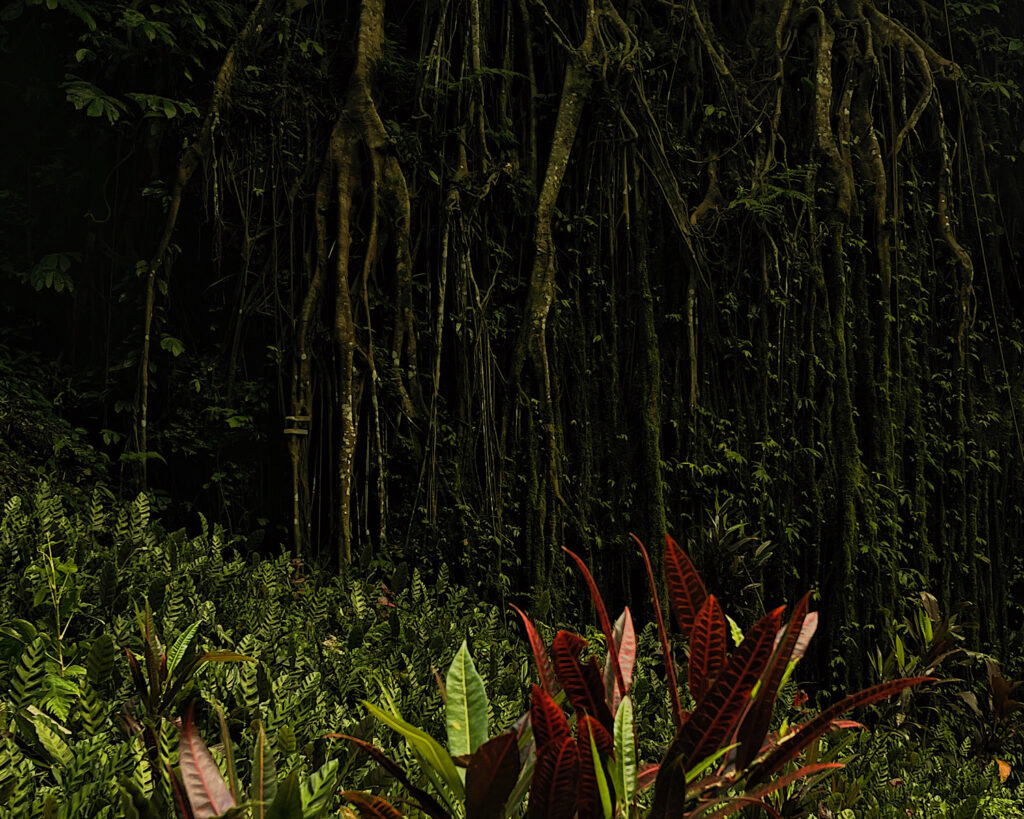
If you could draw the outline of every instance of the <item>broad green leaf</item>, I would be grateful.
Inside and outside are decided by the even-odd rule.
[[[330,759],[301,784],[301,797],[304,819],[317,819],[325,815],[331,799],[337,787],[339,759]]]
[[[600,755],[596,745],[593,731],[588,732],[592,762],[601,802],[603,819],[612,819],[613,813],[613,804],[607,780],[604,769],[601,763]]]
[[[637,789],[637,762],[634,730],[633,709],[630,696],[626,695],[622,699],[615,717],[614,728],[614,741],[617,779],[615,784],[620,798],[619,803],[624,809],[631,804]]]
[[[363,704],[373,716],[399,733],[407,740],[429,769],[426,773],[438,776],[459,801],[464,799],[464,788],[462,780],[449,753],[435,740],[426,733],[404,721],[400,716],[385,711],[364,700]]]
[[[34,708],[30,708],[31,714],[31,724],[40,743],[50,758],[64,767],[69,767],[74,763],[75,759],[73,751],[54,728],[58,725],[46,715]]]
[[[488,738],[488,701],[483,681],[476,668],[465,641],[464,640],[447,673],[446,684],[447,697],[446,716],[449,752],[453,756],[473,754]]]
[[[167,654],[167,673],[169,677],[184,656],[199,627],[199,621],[190,626],[177,638]]]
[[[301,791],[298,776],[298,771],[293,770],[278,787],[276,795],[266,814],[266,819],[300,819],[303,815],[302,810]]]

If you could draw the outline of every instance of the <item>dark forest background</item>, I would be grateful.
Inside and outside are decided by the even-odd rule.
[[[1021,650],[1024,345],[1019,237],[1023,230],[1024,14],[1017,3],[939,0],[678,0],[431,0],[427,2],[13,1],[0,10],[0,325],[5,370],[27,372],[70,424],[56,438],[31,415],[7,416],[5,450],[41,448],[64,477],[156,492],[170,520],[194,527],[197,512],[248,535],[253,551],[289,550],[341,572],[374,562],[451,568],[454,578],[488,599],[528,599],[537,618],[556,617],[582,601],[559,545],[581,553],[614,603],[643,598],[644,580],[628,531],[657,548],[666,530],[687,544],[703,574],[734,590],[729,605],[755,609],[818,588],[824,611],[819,663],[859,678],[852,647],[925,589],[947,609],[969,601],[981,644],[1006,653]],[[6,460],[3,493],[17,491],[30,477]]]

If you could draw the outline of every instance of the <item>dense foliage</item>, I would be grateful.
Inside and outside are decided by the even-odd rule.
[[[0,816],[216,816],[231,802],[256,815],[298,819],[351,815],[350,803],[365,816],[389,816],[366,807],[410,789],[425,816],[496,816],[504,797],[474,810],[456,797],[463,781],[471,798],[477,752],[496,766],[495,742],[515,748],[514,786],[522,748],[525,782],[555,782],[546,795],[530,788],[530,816],[571,816],[580,780],[579,816],[612,815],[599,806],[603,791],[624,817],[652,807],[659,814],[667,800],[684,799],[665,783],[682,780],[691,815],[713,815],[699,806],[736,810],[742,797],[768,798],[785,815],[903,817],[908,807],[929,815],[1014,817],[1024,788],[1001,782],[1003,767],[1022,762],[1018,713],[1007,683],[1002,698],[969,691],[981,733],[976,735],[941,685],[881,711],[871,735],[813,739],[851,705],[871,702],[907,686],[905,681],[885,683],[813,718],[796,684],[801,671],[786,659],[809,640],[806,597],[780,635],[785,654],[770,651],[781,609],[770,613],[743,636],[734,624],[729,638],[722,610],[678,550],[668,574],[677,620],[691,618],[685,690],[665,684],[665,655],[686,656],[627,615],[582,638],[477,605],[443,573],[430,588],[416,571],[344,581],[313,571],[288,558],[248,560],[219,528],[167,532],[152,516],[146,495],[119,505],[101,488],[79,509],[43,484],[33,495],[8,499],[0,526],[0,558],[6,567],[0,593]],[[957,624],[931,611],[925,646],[906,641],[889,659],[896,673],[934,672],[956,652],[944,643]],[[590,778],[572,778],[567,814],[553,803],[566,762],[554,766],[549,743],[578,743],[553,695],[574,705],[581,752],[575,770],[595,753]],[[618,646],[619,673],[608,656],[593,680],[588,644]],[[674,731],[684,705],[698,731]],[[808,753],[802,769],[786,772],[799,747]],[[739,759],[728,756],[733,730],[740,732]],[[758,676],[752,711],[741,708]],[[452,757],[468,762],[469,776],[453,767]],[[763,673],[747,663],[756,654],[766,663]],[[615,708],[614,724],[603,702],[607,691]],[[757,732],[771,729],[770,742],[762,749]],[[197,775],[222,787],[199,789]],[[833,776],[836,763],[848,765],[842,779]],[[661,771],[639,764],[663,758]],[[530,654],[536,659],[539,676],[531,675]],[[747,683],[732,679],[744,667]]]

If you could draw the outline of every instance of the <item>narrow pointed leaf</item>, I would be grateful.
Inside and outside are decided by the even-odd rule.
[[[223,813],[229,808],[234,806],[235,802],[219,770],[208,749],[198,734],[194,724],[194,705],[190,704],[182,725],[179,742],[179,763],[184,787],[195,819],[210,819]]]
[[[364,700],[363,705],[378,719],[402,735],[423,760],[441,779],[458,799],[464,799],[464,786],[450,754],[435,740],[426,733],[404,721],[401,717],[387,712]]]
[[[473,754],[488,739],[488,701],[483,681],[476,668],[464,640],[448,671],[446,681],[447,700],[446,707],[446,717],[449,753],[454,756]]]
[[[175,668],[185,655],[198,630],[200,623],[196,621],[183,632],[178,637],[167,653],[167,671],[168,675],[172,674]]]
[[[903,678],[878,684],[846,697],[823,711],[816,717],[801,725],[756,766],[748,779],[748,786],[755,786],[773,775],[815,740],[829,729],[837,718],[856,707],[861,707],[890,697],[911,686],[933,680],[933,677],[923,677]]]
[[[572,819],[575,812],[577,789],[580,771],[580,761],[576,742],[571,736],[559,741],[550,743],[538,753],[528,804],[528,819]]]
[[[699,703],[670,746],[661,765],[655,787],[655,796],[651,816],[657,819],[679,816],[686,800],[685,774],[699,761],[713,754],[724,744],[742,715],[754,686],[760,678],[770,658],[782,611],[782,606],[766,615],[754,625],[706,695]]]
[[[253,815],[255,819],[266,819],[267,812],[276,795],[277,787],[276,754],[272,746],[268,743],[264,728],[260,724],[252,753],[250,798],[254,802]]]
[[[238,781],[236,768],[230,734],[223,709],[218,706],[216,710],[217,712],[221,735],[222,745],[224,749],[225,759],[228,776],[228,784],[232,796],[237,803],[241,795]]]
[[[666,534],[665,539],[666,546],[664,555],[665,573],[673,613],[680,630],[685,635],[689,636],[696,616],[707,596],[706,588],[690,559],[672,537]]]
[[[696,616],[690,637],[689,678],[689,688],[694,700],[699,702],[707,693],[711,683],[720,673],[726,664],[727,648],[727,634],[725,618],[720,605],[714,595],[708,595]]]
[[[603,600],[592,575],[586,565],[581,558],[567,548],[563,547],[564,551],[575,561],[585,579],[598,615],[600,625],[604,634],[616,680],[621,691],[625,692],[627,688],[620,665],[618,657],[618,652],[614,650],[616,643],[612,626]]]
[[[741,805],[750,804],[751,799],[755,804],[760,802],[767,796],[799,780],[827,770],[840,769],[844,767],[842,763],[819,763],[811,765],[804,766],[783,776],[756,790],[747,792]],[[729,804],[709,814],[701,819],[719,819],[734,813],[739,809],[736,804]]]
[[[631,536],[640,549],[644,562],[649,584],[659,639],[662,650],[672,708],[673,722],[676,732],[682,727],[684,720],[672,654],[667,632],[661,609],[658,592],[649,556],[643,544],[637,536],[631,532]]]
[[[471,758],[467,771],[466,782],[466,819],[491,819],[504,806],[516,783],[520,772],[520,761],[516,735],[510,731],[496,737],[481,745]]]
[[[746,768],[759,752],[769,729],[777,695],[795,649],[804,631],[810,597],[809,591],[797,604],[789,622],[781,634],[767,668],[761,680],[756,694],[740,726],[738,737],[740,744],[735,765],[740,769]]]
[[[614,735],[616,770],[616,789],[619,795],[619,804],[624,808],[631,805],[638,788],[637,759],[631,696],[627,695],[622,698],[615,716]]]
[[[618,653],[619,663],[626,687],[625,691],[619,688],[616,682],[609,652],[606,658],[603,675],[605,687],[605,697],[612,714],[616,712],[623,695],[627,693],[631,684],[637,645],[633,622],[628,606],[615,622],[613,629],[615,644]]]
[[[355,791],[342,791],[340,796],[355,805],[361,819],[404,819],[403,815],[394,807],[385,800],[372,794]]]
[[[551,663],[542,641],[532,622],[517,606],[509,604],[518,613],[524,624],[539,676],[541,687],[550,694],[555,694],[556,685]]]
[[[595,731],[592,726],[600,727],[599,723],[589,717],[585,717],[590,729],[585,731],[588,740],[591,769],[595,778],[599,800],[599,812],[594,811],[593,815],[602,819],[612,819],[614,804],[604,764],[595,739]],[[581,808],[578,813],[579,819],[586,819],[586,812]]]

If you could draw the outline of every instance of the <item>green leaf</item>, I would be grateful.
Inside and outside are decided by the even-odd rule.
[[[184,344],[179,339],[166,335],[161,338],[161,348],[169,352],[175,357],[180,356],[185,350]]]
[[[300,786],[298,776],[298,771],[293,770],[279,786],[275,797],[266,814],[266,819],[302,819],[303,815]]]
[[[597,748],[593,731],[589,731],[588,734],[590,745],[591,756],[601,802],[603,819],[612,819],[613,813],[613,806],[610,792],[604,769],[601,763],[600,755]]]
[[[167,654],[167,675],[170,676],[184,656],[199,627],[199,621],[190,626],[177,638]]]
[[[637,789],[637,761],[634,728],[633,709],[630,696],[626,695],[622,699],[615,717],[614,728],[614,742],[616,762],[616,789],[619,795],[619,804],[624,808],[631,805]]]
[[[274,749],[267,740],[264,728],[260,724],[252,754],[252,780],[250,797],[255,803],[253,810],[253,819],[264,819],[268,814],[268,807],[274,803],[278,788],[276,766],[276,755]]]
[[[35,733],[47,755],[55,762],[65,767],[71,767],[75,760],[73,751],[61,737],[56,729],[59,727],[54,721],[41,712],[33,708],[30,720]]]
[[[330,759],[316,771],[302,784],[301,793],[304,819],[317,819],[325,815],[331,799],[337,786],[337,776],[339,764],[339,759]]]
[[[725,617],[729,626],[731,635],[734,645],[738,647],[743,641],[745,635],[743,631],[737,623],[732,618],[725,614]]]
[[[403,736],[423,762],[425,771],[440,789],[442,783],[461,801],[464,797],[464,788],[462,780],[449,753],[435,740],[426,733],[404,721],[400,716],[386,712],[364,700],[363,705],[378,719]]]
[[[470,755],[488,739],[488,701],[483,681],[476,668],[465,641],[464,640],[448,671],[446,681],[447,700],[446,717],[449,752],[454,756]]]

